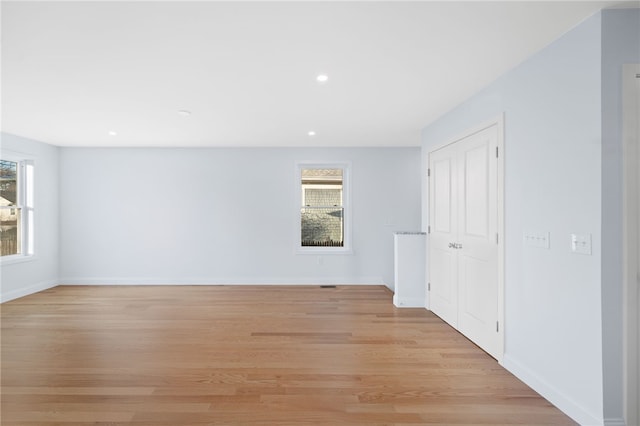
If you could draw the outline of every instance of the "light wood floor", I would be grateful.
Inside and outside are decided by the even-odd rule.
[[[229,286],[61,287],[2,304],[1,308],[1,425],[245,425],[368,425],[469,424],[574,424],[571,420],[434,315],[423,309],[394,309],[391,292],[380,286],[339,286],[335,288],[276,286],[255,287]]]

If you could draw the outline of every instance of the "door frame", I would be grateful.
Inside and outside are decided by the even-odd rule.
[[[460,134],[448,140],[444,143],[431,147],[425,157],[425,169],[429,169],[430,157],[433,152],[466,138],[493,126],[497,127],[497,145],[498,149],[497,168],[497,218],[498,246],[497,266],[498,288],[497,297],[499,346],[497,356],[498,363],[502,365],[504,355],[506,322],[505,321],[505,242],[504,212],[505,198],[505,146],[504,142],[505,124],[504,112],[496,117],[467,129]],[[427,176],[425,187],[425,203],[428,231],[431,223],[429,215],[430,210],[429,193],[429,181]],[[430,310],[429,292],[426,291],[425,308]],[[430,246],[429,232],[427,234],[427,245],[426,256],[428,257]],[[428,269],[429,258],[425,261]],[[427,268],[427,277],[429,276]]]
[[[639,302],[640,252],[640,139],[638,117],[640,113],[640,101],[634,91],[635,79],[640,78],[640,64],[625,64],[623,68],[623,205],[623,300],[624,323],[623,328],[624,332],[623,341],[624,416],[627,425],[638,424],[640,420],[640,380],[638,376],[640,372],[640,327],[639,323],[640,309]]]

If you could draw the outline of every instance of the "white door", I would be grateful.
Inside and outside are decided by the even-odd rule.
[[[632,354],[635,358],[635,376],[632,380],[632,383],[635,388],[635,402],[631,402],[631,409],[635,411],[635,422],[640,424],[640,119],[638,118],[640,115],[640,66],[636,66],[635,69],[633,83],[633,97],[635,101],[635,113],[633,113],[634,129],[634,136],[633,140],[636,150],[635,172],[636,182],[636,196],[635,200],[636,206],[636,232],[635,236],[636,256],[636,266],[635,283],[631,283],[635,286],[636,300],[633,308],[636,320],[635,331],[635,347]]]
[[[430,154],[430,163],[429,198],[430,212],[429,257],[430,309],[453,327],[457,328],[458,293],[457,286],[457,267],[456,250],[451,244],[457,239],[457,168],[457,154],[455,148],[447,146]]]
[[[497,327],[498,315],[498,274],[497,207],[497,126],[493,126],[457,142],[459,171],[458,176],[458,238],[458,330],[497,359],[499,347],[499,336]]]
[[[431,153],[429,158],[430,176],[430,220],[429,255],[430,309],[494,357],[499,358],[501,335],[497,327],[499,313],[498,260],[498,161],[497,157],[498,135],[498,125],[493,125]]]
[[[625,64],[623,74],[623,130],[624,190],[625,194],[624,211],[624,226],[623,230],[625,250],[624,261],[624,290],[623,299],[625,304],[624,309],[624,342],[625,349],[623,370],[625,391],[624,401],[625,419],[627,425],[635,425],[640,424],[640,118],[640,64]]]

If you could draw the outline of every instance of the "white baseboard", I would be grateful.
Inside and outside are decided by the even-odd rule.
[[[58,283],[54,280],[37,283],[30,286],[9,291],[0,293],[0,303],[6,302],[32,294],[55,287]]]
[[[602,418],[595,415],[568,396],[560,391],[527,367],[505,354],[502,363],[503,367],[513,374],[549,401],[579,424],[585,426],[601,426],[605,423]]]
[[[139,278],[68,278],[57,281],[53,280],[40,283],[27,287],[0,293],[0,303],[6,302],[61,285],[382,285],[386,285],[381,277],[335,278],[307,278],[282,278],[278,279],[270,278],[236,278],[222,279],[218,278],[208,279],[189,278],[185,279]]]
[[[425,302],[424,298],[399,297],[397,294],[393,296],[393,302],[396,307],[401,308],[425,308]]]
[[[325,278],[311,278],[307,277],[299,278],[228,278],[193,278],[171,279],[162,278],[158,277],[154,278],[143,278],[137,277],[133,278],[111,277],[98,278],[96,277],[85,277],[83,278],[63,278],[58,282],[62,285],[386,285],[381,277],[363,277],[335,278],[331,277]]]
[[[623,418],[605,418],[604,423],[605,426],[627,426]]]

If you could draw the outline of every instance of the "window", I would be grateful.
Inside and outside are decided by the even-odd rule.
[[[34,254],[34,237],[33,233],[34,223],[34,196],[33,185],[34,171],[33,160],[22,160],[3,157],[0,161],[0,254],[3,260],[20,256],[30,256]]]
[[[345,253],[350,251],[350,244],[349,231],[350,227],[348,179],[349,175],[349,165],[345,163],[334,164],[299,163],[297,169],[297,176],[299,188],[299,216],[297,232],[297,251],[303,253]]]

